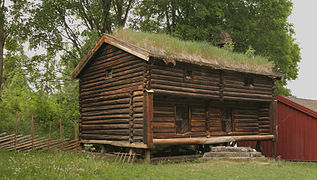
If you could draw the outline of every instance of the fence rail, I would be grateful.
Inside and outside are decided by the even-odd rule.
[[[49,138],[42,137],[31,135],[12,134],[8,134],[4,132],[5,133],[0,133],[0,149],[3,149],[9,151],[13,151],[17,152],[22,151],[31,151],[33,150],[42,152],[46,151],[50,151],[54,152],[59,151],[63,151],[78,152],[80,149],[80,144],[78,140],[77,139],[73,140],[69,139],[61,139],[53,140]]]

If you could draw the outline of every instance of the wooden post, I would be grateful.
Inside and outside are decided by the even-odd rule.
[[[15,143],[14,148],[16,153],[17,139],[17,128],[18,118],[18,114],[16,111],[16,115],[15,128]]]
[[[101,147],[101,154],[104,154],[106,152],[105,145],[102,144]]]
[[[153,91],[151,90],[145,90],[144,93],[144,115],[143,113],[144,119],[144,141],[147,145],[149,148],[153,147],[153,141],[152,126],[152,122],[151,124],[153,117]]]
[[[31,129],[32,143],[32,150],[34,150],[34,116],[32,113],[31,125]]]
[[[272,141],[272,158],[276,158],[276,141]]]
[[[151,161],[151,150],[149,149],[145,149],[145,159],[149,164]]]
[[[50,150],[50,146],[51,136],[51,125],[52,121],[50,121],[49,131],[48,144],[48,152]]]

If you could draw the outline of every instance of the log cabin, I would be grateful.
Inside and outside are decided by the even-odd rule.
[[[90,143],[123,147],[134,149],[144,149],[149,155],[150,149],[160,145],[204,145],[239,141],[250,140],[275,140],[275,107],[273,102],[274,88],[274,80],[283,78],[281,74],[271,71],[259,71],[254,68],[240,67],[220,64],[217,60],[193,55],[183,50],[179,53],[167,53],[160,49],[146,45],[142,47],[130,42],[111,35],[104,34],[86,57],[81,60],[71,75],[72,79],[79,79],[79,103],[80,109],[79,134],[81,143]],[[150,42],[148,38],[140,41]]]

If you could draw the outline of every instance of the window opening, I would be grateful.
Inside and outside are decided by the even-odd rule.
[[[184,77],[186,80],[190,80],[193,79],[193,74],[192,70],[186,69],[185,72]]]
[[[244,80],[244,86],[251,88],[255,87],[254,86],[254,79],[249,77],[245,77]]]
[[[112,78],[112,69],[106,69],[105,73],[105,77],[108,78]]]

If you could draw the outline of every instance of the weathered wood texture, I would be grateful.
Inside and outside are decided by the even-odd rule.
[[[130,54],[109,45],[103,45],[95,55],[89,62],[79,76],[80,82],[80,134],[80,140],[101,140],[116,141],[143,142],[143,86],[144,76],[147,67],[146,62]]]
[[[191,65],[187,65],[183,63],[178,63],[175,67],[171,66],[167,66],[164,62],[160,61],[156,61],[151,67],[151,75],[150,84],[151,89],[153,89],[155,93],[166,94],[172,94],[175,96],[194,96],[204,98],[208,98],[219,99],[219,71],[211,71],[208,68],[199,66]],[[188,72],[190,75],[189,77],[185,77]]]
[[[192,65],[177,62],[175,66],[167,65],[162,61],[157,60],[151,67],[151,77],[150,81],[151,87],[155,92],[157,94],[174,95],[188,97],[188,96],[200,98],[234,101],[247,101],[268,102],[272,101],[273,95],[273,79],[265,76],[220,70],[211,69],[206,67],[202,67],[197,65]]]
[[[64,151],[79,152],[79,142],[76,140],[63,139],[53,140],[49,138],[42,137],[31,135],[24,135],[24,136],[19,134],[15,135],[15,134],[8,135],[5,133],[1,133],[0,136],[0,149],[6,150],[9,151],[14,151],[18,152],[23,151],[33,151],[31,150],[38,151]]]
[[[273,79],[269,78],[265,76],[257,75],[246,74],[235,72],[229,72],[225,71],[223,74],[223,94],[224,100],[235,100],[258,101],[262,101],[271,102],[273,99],[273,90],[272,92],[273,84]]]
[[[272,134],[270,131],[271,124],[268,109],[270,103],[231,102],[209,101],[204,101],[200,99],[187,98],[177,98],[170,96],[154,96],[154,115],[152,123],[153,129],[153,135],[154,139],[174,138],[185,137],[199,137],[229,135],[258,135]],[[185,104],[189,106],[189,124],[190,128],[187,132],[181,133],[177,133],[177,127],[175,107]]]

